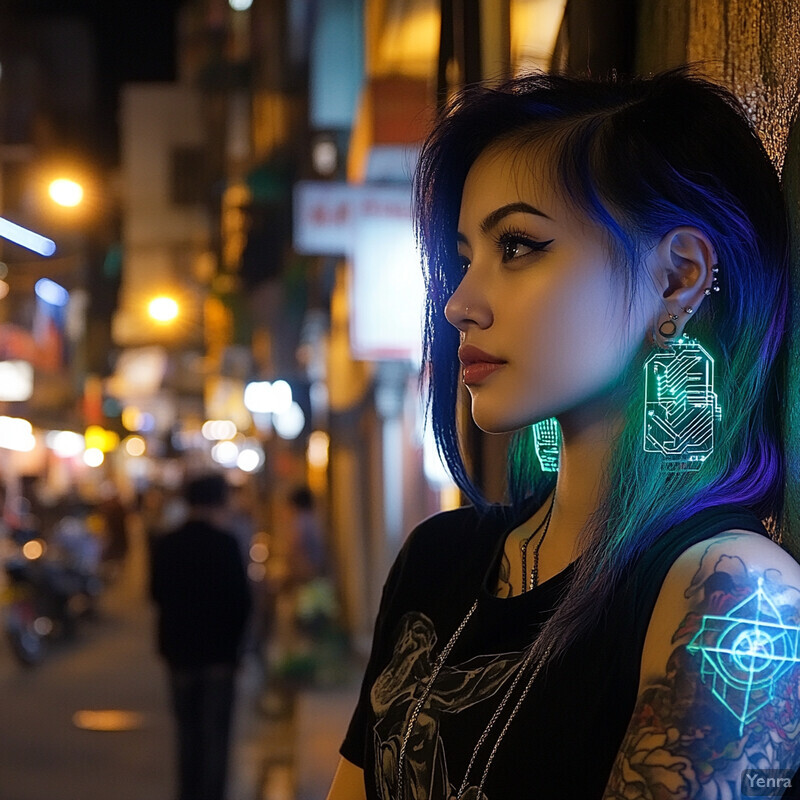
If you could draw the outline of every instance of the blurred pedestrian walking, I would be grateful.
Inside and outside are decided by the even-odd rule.
[[[327,556],[323,530],[315,512],[313,494],[307,486],[298,486],[289,495],[289,503],[293,513],[293,523],[290,535],[290,559],[292,580],[298,585],[327,575]]]
[[[224,800],[230,735],[235,692],[235,675],[240,660],[244,632],[251,606],[246,574],[237,542],[226,523],[228,508],[228,486],[222,475],[210,474],[187,481],[185,497],[189,507],[188,519],[179,527],[154,541],[151,558],[151,595],[158,608],[158,648],[167,664],[178,738],[179,800]]]
[[[109,582],[114,582],[122,573],[129,548],[128,525],[128,512],[121,499],[117,488],[111,480],[102,484],[100,488],[100,501],[96,508],[96,512],[100,517],[105,539],[105,543],[102,555],[106,577]]]

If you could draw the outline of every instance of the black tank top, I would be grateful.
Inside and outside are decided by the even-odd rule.
[[[433,516],[415,529],[403,548],[386,583],[360,699],[341,750],[342,756],[364,769],[368,800],[396,800],[397,763],[407,724],[429,680],[435,660],[477,597],[478,604],[437,676],[406,743],[405,796],[445,800],[459,788],[486,725],[512,683],[522,655],[567,589],[573,565],[526,594],[502,600],[493,594],[506,535],[535,510],[529,506],[514,514],[501,507],[482,517],[469,507]],[[495,754],[484,789],[487,800],[554,798],[561,800],[600,800],[637,698],[641,655],[649,621],[664,578],[677,557],[690,546],[728,529],[743,529],[767,535],[759,520],[743,506],[723,505],[701,511],[665,534],[640,560],[614,597],[601,623],[534,682]],[[467,785],[476,787],[505,718],[503,714],[479,750]],[[506,706],[508,712],[516,701],[518,690]]]

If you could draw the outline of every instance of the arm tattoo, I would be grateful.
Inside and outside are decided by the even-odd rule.
[[[665,676],[642,691],[612,771],[605,800],[722,798],[740,798],[750,770],[788,770],[780,780],[789,781],[800,757],[800,590],[786,585],[777,569],[760,574],[748,571],[741,559],[724,554],[725,541],[717,541],[708,546],[686,595],[692,606],[672,638],[674,648],[668,660]]]
[[[504,553],[499,569],[498,582],[496,592],[496,596],[500,598],[506,598],[512,595],[512,588],[510,580],[510,563],[507,554]]]

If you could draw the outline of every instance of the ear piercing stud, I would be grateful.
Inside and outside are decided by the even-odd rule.
[[[712,283],[711,287],[704,290],[704,294],[707,296],[711,295],[712,291],[716,292],[720,291],[720,287],[718,283],[718,277],[719,267],[715,265],[712,269]]]

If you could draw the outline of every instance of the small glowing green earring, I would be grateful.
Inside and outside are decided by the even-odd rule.
[[[721,420],[721,412],[714,384],[714,360],[696,339],[683,336],[669,344],[669,350],[655,350],[644,364],[645,394],[644,431],[644,451],[663,454],[665,468],[675,471],[700,469],[704,461],[714,452],[715,424]],[[665,340],[671,338],[677,330],[675,314],[659,326],[659,331]],[[694,311],[688,306],[684,311],[690,314]]]
[[[561,436],[559,423],[556,418],[552,417],[535,423],[532,428],[535,452],[543,472],[558,472]]]

